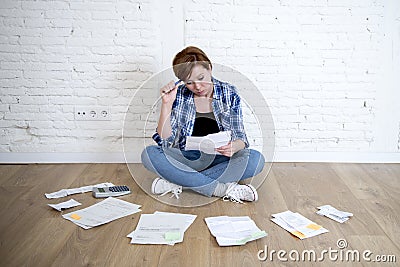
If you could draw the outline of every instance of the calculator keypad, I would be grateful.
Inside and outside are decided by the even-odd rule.
[[[125,191],[129,191],[129,188],[126,186],[112,186],[114,187],[109,187],[109,190],[112,192],[118,192]]]

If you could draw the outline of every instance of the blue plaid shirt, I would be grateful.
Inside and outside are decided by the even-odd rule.
[[[240,98],[235,87],[225,82],[212,78],[214,88],[212,106],[214,115],[220,131],[231,131],[231,141],[239,139],[245,143],[246,148],[249,146],[244,127]],[[191,136],[193,131],[196,114],[196,110],[194,100],[194,94],[185,85],[181,85],[178,89],[176,98],[173,104],[170,118],[172,133],[170,137],[164,139],[156,132],[152,137],[159,146],[178,147],[182,150],[185,148],[186,136]]]

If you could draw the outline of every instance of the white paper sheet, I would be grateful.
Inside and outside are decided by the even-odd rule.
[[[51,193],[45,193],[46,198],[51,199],[55,198],[59,198],[74,194],[81,193],[92,191],[93,186],[94,187],[102,187],[113,186],[114,184],[107,182],[106,183],[102,183],[94,185],[85,186],[77,188],[66,189],[62,189],[58,191]]]
[[[319,211],[315,212],[319,215],[325,216],[340,223],[343,223],[349,219],[353,214],[349,212],[346,212],[338,210],[330,205],[325,205],[318,207]]]
[[[275,218],[270,219],[272,221],[287,231],[301,239],[312,237],[324,233],[329,232],[328,230],[310,220],[298,213],[293,212],[288,210],[288,211],[283,212],[271,215]]]
[[[78,225],[85,229],[87,229],[107,223],[112,221],[141,211],[140,209],[140,205],[135,204],[125,201],[111,197],[110,197],[102,201],[86,208],[63,215],[62,217],[73,222]]]
[[[186,143],[185,150],[199,150],[205,153],[210,154],[221,154],[217,152],[216,153],[215,149],[224,145],[228,144],[231,139],[231,131],[223,131],[216,133],[207,135],[207,136],[202,137],[188,136],[186,138]]]
[[[77,201],[73,199],[70,199],[70,200],[56,204],[47,204],[51,207],[59,211],[63,210],[61,209],[66,209],[78,206],[82,204]]]
[[[157,211],[153,213],[155,214],[168,215],[172,218],[177,218],[175,219],[181,220],[185,222],[185,226],[184,231],[186,231],[194,221],[197,217],[197,215],[187,214],[178,213],[174,213]]]
[[[234,217],[224,216],[220,216],[216,217],[211,217],[205,218],[206,223],[211,233],[216,239],[219,246],[227,246],[242,245],[254,240],[267,236],[266,232],[259,229],[253,220],[252,220],[247,216]]]
[[[142,214],[140,218],[137,226],[134,231],[127,235],[127,237],[131,238],[131,244],[162,244],[173,245],[176,243],[183,242],[184,233],[189,227],[193,222],[197,216],[196,215],[175,213],[156,212],[153,214]]]

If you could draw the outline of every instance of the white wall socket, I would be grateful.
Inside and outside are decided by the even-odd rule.
[[[74,109],[74,116],[75,120],[84,121],[106,121],[111,119],[110,108],[107,106],[75,106]]]

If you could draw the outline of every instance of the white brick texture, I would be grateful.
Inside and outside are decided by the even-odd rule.
[[[122,129],[135,145],[142,136],[149,137],[155,124],[155,110],[151,110],[158,93],[160,84],[152,83],[151,77],[171,64],[174,53],[188,45],[194,45],[203,49],[213,62],[232,67],[247,77],[265,98],[273,117],[275,129],[275,152],[284,154],[293,153],[394,153],[400,156],[400,115],[398,107],[400,77],[400,4],[395,0],[305,0],[297,1],[275,0],[194,0],[190,1],[176,0],[167,3],[156,0],[120,0],[116,1],[76,0],[1,0],[0,8],[0,152],[51,153],[123,153]],[[83,106],[102,106],[110,108],[111,116],[109,121],[77,121],[74,116],[74,105]],[[262,138],[256,128],[257,124],[250,119],[246,126],[253,146],[257,146]],[[142,146],[129,147],[129,152],[140,153]],[[138,91],[139,87],[150,78],[149,83]],[[251,112],[245,109],[245,117],[251,117]],[[245,102],[258,101],[250,96]]]

